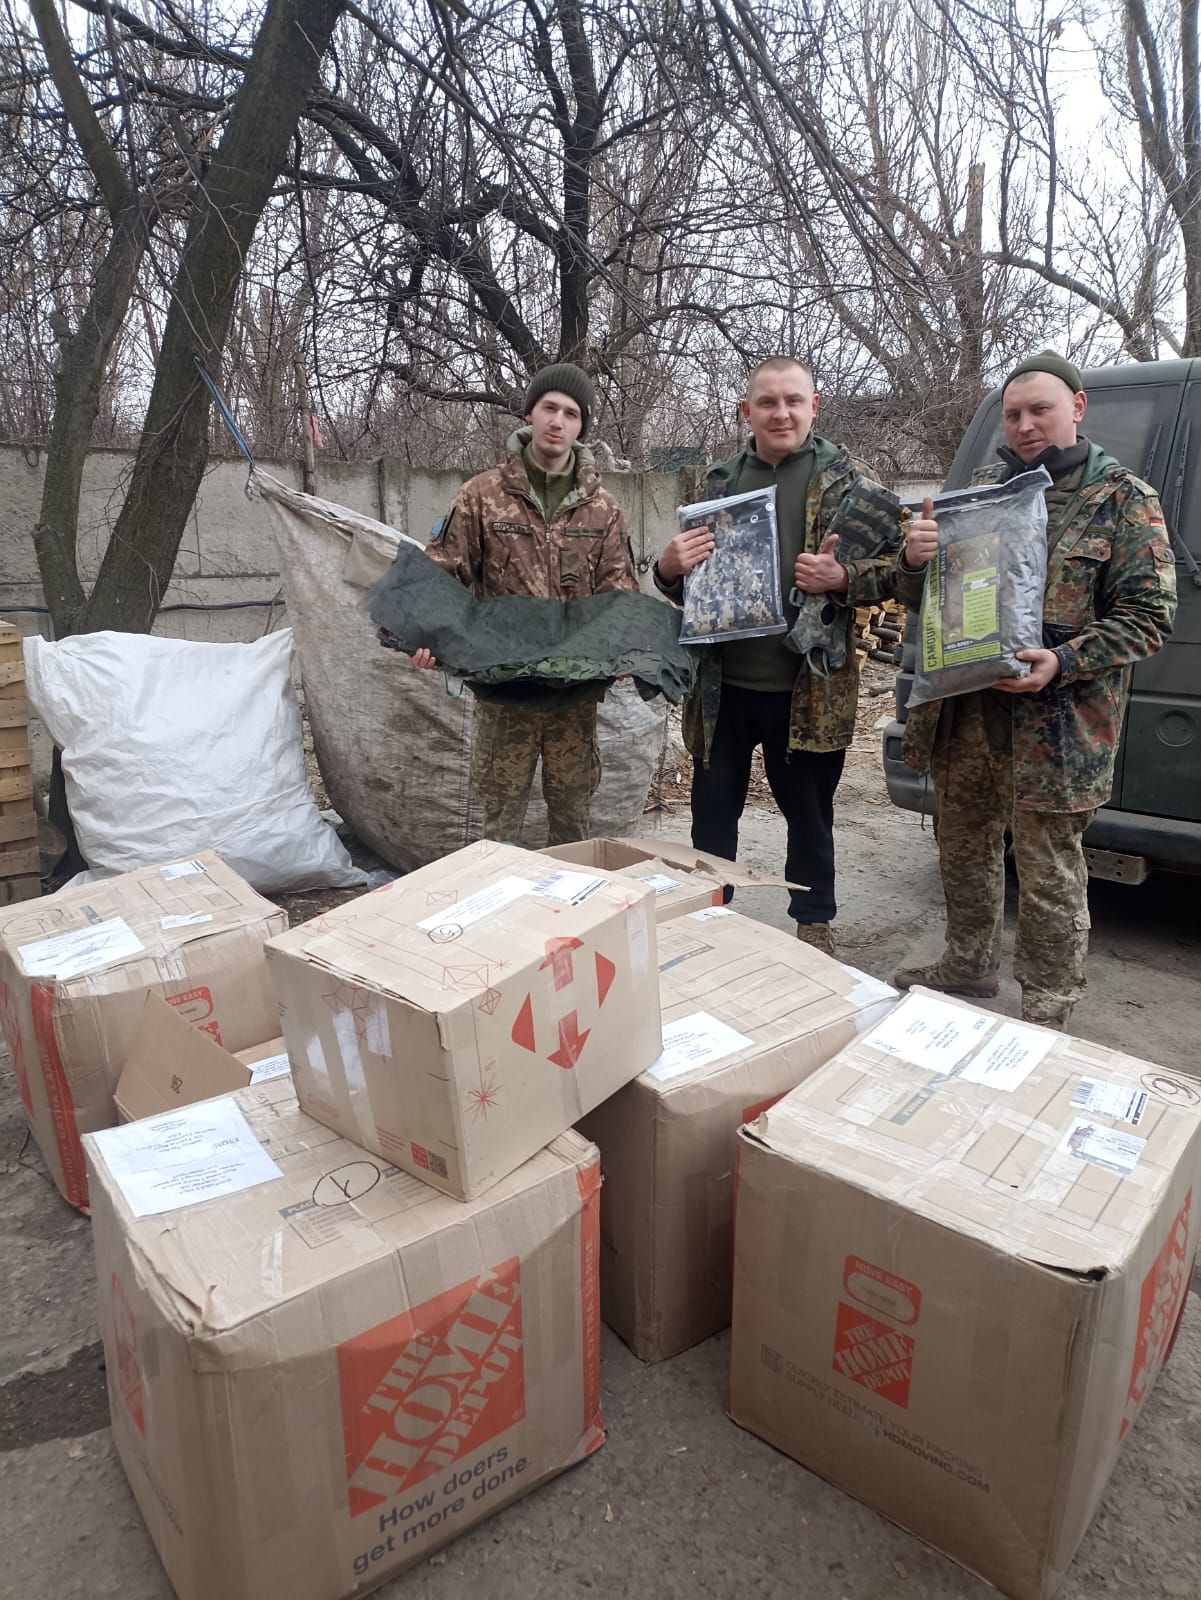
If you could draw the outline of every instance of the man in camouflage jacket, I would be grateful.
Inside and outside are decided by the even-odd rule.
[[[541,370],[530,383],[524,402],[526,426],[511,434],[504,463],[465,482],[427,548],[427,555],[480,598],[518,594],[563,601],[618,590],[638,590],[624,516],[618,503],[602,486],[592,453],[582,442],[594,402],[592,383],[579,367],[564,362]],[[590,804],[602,774],[595,735],[599,692],[548,711],[476,700],[471,780],[485,812],[484,834],[491,839],[515,843],[521,832],[535,770],[540,759],[551,844],[568,843],[588,836]],[[437,665],[430,651],[422,649],[411,657],[419,668]]]
[[[1096,809],[1109,798],[1133,663],[1156,653],[1171,628],[1175,607],[1174,559],[1155,491],[1078,433],[1087,403],[1078,369],[1050,351],[1019,364],[1003,387],[1003,459],[977,473],[976,482],[995,482],[1042,464],[1054,480],[1046,492],[1048,557],[1042,646],[1018,653],[1030,666],[1029,676],[1004,680],[993,688],[925,704],[909,713],[903,748],[909,765],[932,774],[938,814],[938,841],[947,917],[946,948],[937,963],[899,971],[895,980],[902,989],[918,984],[955,994],[987,998],[997,994],[1004,901],[1004,839],[1011,831],[1020,895],[1014,970],[1022,989],[1022,1018],[1063,1030],[1084,989],[1089,920],[1082,837]],[[899,566],[898,593],[910,608],[920,608],[926,564],[937,548],[937,525],[928,514],[912,522]]]
[[[841,613],[848,643],[844,665],[821,677],[777,636],[702,647],[697,684],[684,710],[684,741],[693,759],[692,839],[695,846],[728,858],[736,857],[739,820],[746,801],[753,749],[761,745],[768,783],[788,826],[786,876],[808,889],[791,893],[790,909],[799,937],[832,953],[831,923],[836,911],[832,804],[854,729],[858,690],[858,664],[853,645],[854,609],[892,594],[895,582],[894,554],[842,563],[834,557],[830,524],[846,493],[859,478],[879,482],[870,468],[812,430],[820,402],[809,367],[789,357],[773,357],[752,370],[741,411],[754,431],[748,449],[709,470],[705,497],[714,499],[776,484],[782,590],[829,595]],[[672,600],[682,600],[683,576],[714,550],[712,533],[702,528],[673,538],[655,566],[655,584]]]

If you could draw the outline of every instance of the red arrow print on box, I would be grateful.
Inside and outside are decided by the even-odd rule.
[[[572,981],[574,973],[573,951],[582,947],[582,941],[576,937],[569,936],[556,938],[547,941],[545,958],[540,964],[540,970],[551,969],[555,991],[559,991],[567,987]]]
[[[565,1070],[574,1068],[592,1031],[588,1028],[580,1030],[578,1011],[572,1010],[557,1021],[558,1049],[547,1056],[547,1060]],[[561,991],[571,986],[574,980],[574,951],[583,948],[581,939],[573,937],[549,939],[540,970],[550,970],[555,991]],[[511,1031],[511,1038],[515,1044],[533,1053],[537,1050],[532,993],[523,1000]],[[602,1006],[616,977],[616,964],[598,952],[593,952],[597,1003]]]
[[[559,1049],[548,1057],[551,1062],[565,1070],[573,1068],[577,1062],[589,1036],[590,1030],[579,1031],[577,1014],[573,1011],[558,1021]]]

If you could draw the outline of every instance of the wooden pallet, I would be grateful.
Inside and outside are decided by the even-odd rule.
[[[37,897],[41,892],[38,820],[33,803],[32,761],[28,734],[29,708],[25,687],[21,634],[14,625],[0,621],[0,906]]]

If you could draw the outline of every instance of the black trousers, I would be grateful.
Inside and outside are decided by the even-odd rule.
[[[761,745],[767,779],[774,798],[787,823],[787,855],[784,873],[789,880],[809,886],[808,891],[790,893],[790,915],[803,924],[828,923],[836,914],[833,827],[833,800],[845,763],[845,750],[816,753],[788,750],[792,694],[742,689],[725,683],[722,688],[720,707],[708,767],[694,759],[692,794],[692,842],[694,847],[731,859],[737,859],[738,829],[748,790],[753,750]]]

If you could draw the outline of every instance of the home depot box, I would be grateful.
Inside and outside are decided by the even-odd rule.
[[[262,951],[264,940],[287,927],[286,915],[257,894],[213,852],[66,890],[35,903],[0,911],[0,1018],[30,1126],[58,1188],[73,1205],[85,1206],[88,1198],[79,1136],[117,1121],[113,1092],[141,1019],[147,993],[155,993],[229,1051],[257,1044],[278,1032],[278,1018]]]
[[[882,1015],[897,999],[895,991],[775,929],[723,909],[698,912],[658,928],[664,1052],[657,1062],[582,1121],[579,1129],[600,1147],[605,1180],[601,1202],[602,1316],[642,1360],[668,1358],[726,1326],[730,1320],[737,1127],[797,1084]]]
[[[701,869],[699,861],[687,866],[671,864],[655,854],[650,842],[642,844],[635,840],[601,838],[545,848],[541,853],[572,864],[623,874],[645,883],[655,894],[656,919],[660,923],[705,907],[724,904],[726,880]]]
[[[598,1166],[595,1150],[574,1134],[563,1135],[477,1202],[463,1204],[369,1155],[300,1112],[288,1079],[87,1139],[104,1346],[115,1444],[179,1600],[330,1600],[373,1588],[599,1447],[602,1442],[596,1261]],[[103,1144],[163,1124],[197,1126],[211,1108],[239,1107],[280,1174],[247,1190],[137,1218]]]
[[[477,1196],[641,1071],[661,1050],[653,891],[622,875],[570,869],[538,853],[481,841],[270,941],[267,952],[301,1105],[322,1122],[446,1192],[462,1197]]]
[[[886,1018],[741,1133],[730,1409],[734,1419],[1020,1600],[1049,1595],[1063,1575],[1099,1503],[1120,1447],[1173,1343],[1197,1243],[1201,1160],[1201,1094],[1196,1083],[1106,1049],[917,991]]]
[[[119,1122],[137,1120],[290,1073],[290,1065],[281,1036],[244,1051],[230,1053],[221,1048],[209,1034],[186,1023],[177,1011],[152,993],[146,999],[142,1018],[113,1095]]]

